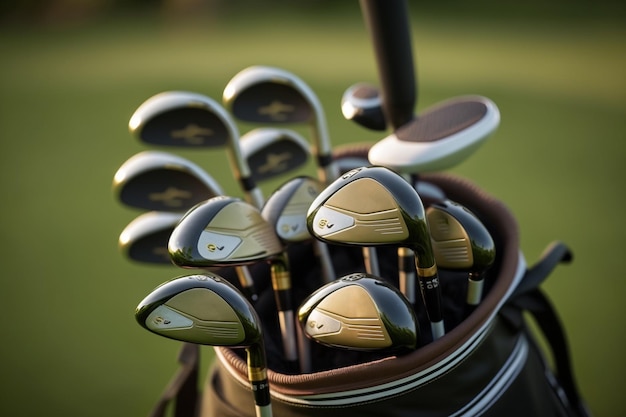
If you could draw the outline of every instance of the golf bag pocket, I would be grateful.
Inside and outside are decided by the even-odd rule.
[[[440,270],[446,334],[435,341],[428,339],[428,324],[422,314],[419,318],[423,341],[415,350],[396,352],[357,352],[326,347],[310,341],[312,369],[307,373],[294,372],[282,360],[277,325],[271,322],[276,308],[272,303],[271,287],[262,294],[257,306],[262,322],[267,323],[265,340],[268,358],[268,374],[273,412],[276,416],[457,416],[584,416],[588,413],[576,389],[564,335],[555,313],[539,286],[557,264],[571,260],[571,255],[565,244],[553,243],[533,267],[528,268],[519,248],[517,223],[504,205],[467,181],[450,175],[434,174],[420,177],[443,190],[447,198],[462,204],[478,216],[489,230],[496,244],[497,258],[486,275],[482,302],[469,313],[463,307],[468,275]],[[215,347],[216,359],[209,373],[197,410],[202,417],[228,417],[255,416],[255,408],[247,377],[245,354],[237,349]],[[294,295],[300,301],[321,284],[310,245],[303,244],[291,249]],[[330,246],[337,277],[364,269],[360,250],[350,247]],[[398,276],[396,250],[378,249],[382,277]],[[526,324],[526,311],[533,315],[553,351],[543,352]],[[260,266],[252,269],[256,283],[269,282],[267,268]],[[546,353],[556,358],[555,369],[547,364]]]

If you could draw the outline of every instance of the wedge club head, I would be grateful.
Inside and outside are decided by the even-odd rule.
[[[152,211],[138,216],[126,226],[120,235],[118,244],[121,252],[128,258],[136,261],[151,264],[173,265],[168,252],[167,247],[170,235],[178,222],[182,218],[182,214],[166,212]]]
[[[258,182],[269,180],[301,168],[307,164],[311,156],[308,143],[302,136],[293,130],[267,127],[252,130],[241,136],[240,142],[242,155],[249,165],[253,178]]]
[[[133,156],[123,163],[115,174],[113,182],[113,191],[121,202],[128,206],[147,210],[168,211],[185,211],[202,201],[223,194],[223,190],[214,178],[196,164],[184,158],[166,152],[156,151],[144,151]]]

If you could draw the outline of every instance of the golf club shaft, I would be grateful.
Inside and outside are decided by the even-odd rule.
[[[364,19],[369,31],[375,54],[378,70],[382,96],[383,112],[391,128],[395,130],[413,119],[416,101],[417,89],[414,70],[410,28],[408,20],[408,7],[405,0],[360,0],[361,9]]]

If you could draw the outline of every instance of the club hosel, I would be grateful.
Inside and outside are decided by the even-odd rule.
[[[253,369],[249,368],[248,370],[249,380],[253,394],[255,405],[260,407],[264,407],[270,405],[270,400],[269,383],[267,377],[266,369]]]
[[[440,322],[443,318],[442,314],[441,295],[441,289],[436,265],[434,264],[429,267],[421,267],[416,264],[420,290],[426,309],[429,321],[434,322]]]
[[[291,291],[292,285],[287,256],[283,253],[271,261],[270,271],[272,286],[275,296],[277,307],[279,311],[293,310],[293,304]]]

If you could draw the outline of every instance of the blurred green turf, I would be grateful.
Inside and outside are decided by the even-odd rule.
[[[0,294],[4,316],[1,415],[145,416],[175,369],[179,344],[147,333],[133,321],[134,306],[158,283],[185,272],[172,267],[147,267],[124,260],[116,250],[119,231],[139,213],[119,205],[109,192],[114,171],[130,156],[146,148],[128,135],[127,122],[134,109],[146,98],[162,90],[185,89],[220,98],[223,87],[235,73],[251,64],[280,66],[301,76],[318,94],[326,112],[334,144],[376,140],[381,137],[341,119],[339,104],[343,90],[356,81],[377,81],[369,40],[356,9],[350,22],[335,18],[329,21],[273,19],[226,21],[217,19],[202,26],[130,19],[68,29],[5,28],[0,30],[0,154],[2,171],[0,186],[4,194],[0,224],[4,244],[1,257],[4,272]],[[575,263],[558,268],[544,285],[562,315],[570,339],[580,388],[596,417],[626,415],[626,406],[620,388],[626,367],[623,353],[624,327],[620,319],[626,288],[620,265],[624,250],[623,191],[625,144],[625,27],[597,22],[509,22],[414,18],[414,41],[419,87],[418,110],[457,94],[483,94],[496,102],[502,114],[501,128],[474,156],[454,169],[506,203],[519,220],[522,249],[531,264],[551,240],[561,239],[574,249]],[[232,194],[239,196],[221,152],[179,153],[204,166]],[[205,349],[203,361],[208,362],[211,350]],[[243,133],[252,126],[240,125]],[[276,183],[263,187],[269,192]]]

